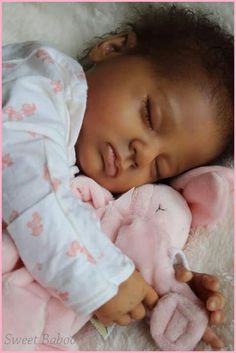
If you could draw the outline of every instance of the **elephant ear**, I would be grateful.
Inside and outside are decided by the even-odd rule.
[[[183,174],[172,181],[171,186],[175,189],[180,192],[187,202],[192,212],[192,226],[205,225],[214,225],[222,217],[223,217],[227,209],[229,197],[232,193],[233,185],[233,169],[219,166],[211,166],[205,167],[197,168]]]
[[[132,203],[132,199],[135,188],[133,188],[128,191],[120,196],[119,198],[115,200],[115,204],[117,208],[121,210],[126,210],[127,212],[130,208]]]

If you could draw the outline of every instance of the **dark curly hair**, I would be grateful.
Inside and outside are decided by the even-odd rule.
[[[146,58],[153,64],[156,71],[161,75],[172,80],[189,79],[193,81],[209,94],[210,99],[216,104],[216,119],[218,128],[222,142],[222,148],[224,148],[224,158],[228,157],[233,155],[234,137],[234,121],[233,117],[234,107],[234,51],[233,36],[218,24],[213,18],[212,14],[196,11],[168,4],[158,7],[150,6],[140,6],[135,8],[135,20],[130,23],[126,23],[110,34],[116,33],[126,30],[130,30],[135,32],[137,36],[137,45],[133,48],[127,51],[127,55],[140,55]],[[83,64],[86,63],[87,54],[79,61]]]

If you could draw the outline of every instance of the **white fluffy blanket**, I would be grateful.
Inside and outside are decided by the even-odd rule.
[[[3,44],[32,40],[46,40],[65,52],[75,57],[81,50],[85,49],[87,44],[93,37],[109,32],[114,29],[125,19],[129,18],[131,11],[132,3],[116,3],[111,3],[3,3]],[[185,251],[192,269],[196,271],[211,273],[217,275],[221,281],[222,291],[226,299],[225,313],[226,317],[225,323],[215,329],[226,343],[225,350],[230,351],[234,350],[233,343],[233,243],[233,207],[231,202],[228,208],[227,215],[214,230],[198,229],[190,238]],[[130,351],[138,350],[143,351],[153,351],[158,350],[150,336],[148,326],[143,322],[139,322],[127,327],[116,327],[105,342],[88,324],[76,337],[80,350],[99,351],[105,350]],[[233,31],[233,3],[211,3],[184,3],[187,7],[209,9],[214,13],[220,23],[226,26],[228,30]],[[195,350],[211,350],[210,346],[200,343]],[[137,3],[137,7],[145,6],[145,3]],[[160,5],[156,2],[155,7]]]

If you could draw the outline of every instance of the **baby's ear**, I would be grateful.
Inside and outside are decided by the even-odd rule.
[[[213,225],[222,217],[223,217],[227,209],[229,197],[233,189],[233,169],[219,166],[210,166],[206,167],[196,168],[188,172],[187,172],[176,178],[171,182],[171,186],[182,194],[186,200],[192,212],[192,226],[205,225]]]
[[[90,51],[89,56],[93,63],[97,63],[96,64],[105,60],[112,57],[116,57],[118,55],[124,54],[130,49],[135,47],[137,43],[137,37],[135,33],[131,31],[127,32],[123,32],[113,35],[110,36],[104,39],[100,42]]]

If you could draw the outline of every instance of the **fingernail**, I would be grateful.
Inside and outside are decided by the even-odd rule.
[[[212,311],[216,309],[216,303],[214,302],[210,302],[208,306],[211,311],[212,309]]]

